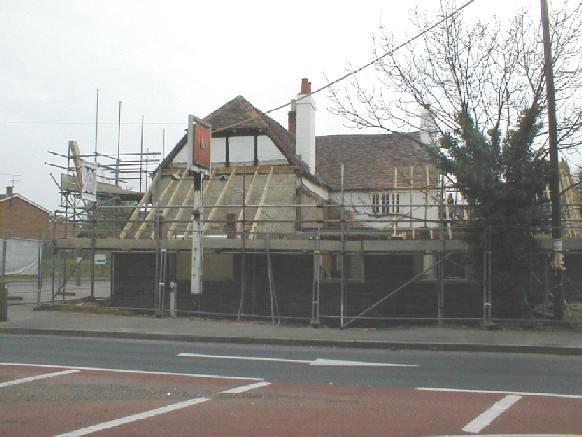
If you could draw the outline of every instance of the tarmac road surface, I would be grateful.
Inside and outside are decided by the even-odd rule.
[[[267,381],[260,378],[224,377],[216,375],[178,374],[53,366],[43,367],[20,364],[1,364],[0,369],[0,406],[3,423],[0,432],[1,436],[78,436],[85,435],[108,436],[132,435],[181,436],[201,435],[210,436],[236,435],[240,436],[311,435],[349,436],[360,435],[414,436],[465,434],[580,434],[582,430],[582,397],[541,396],[520,394],[433,390],[410,390]]]
[[[14,335],[2,335],[0,339],[0,414],[3,424],[0,428],[0,436],[89,435],[107,436],[132,435],[217,435],[261,436],[286,435],[378,435],[395,436],[505,434],[582,434],[582,390],[580,357],[527,354],[366,350],[345,348],[228,344]]]

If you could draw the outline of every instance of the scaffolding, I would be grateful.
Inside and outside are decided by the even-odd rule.
[[[101,153],[82,154],[76,140],[70,140],[65,154],[49,151],[49,154],[60,159],[60,163],[47,163],[47,165],[61,170],[59,182],[51,175],[59,189],[61,199],[58,212],[64,217],[65,222],[71,224],[75,234],[91,231],[98,232],[100,238],[116,235],[116,230],[122,227],[127,219],[126,208],[136,205],[145,194],[133,186],[148,186],[149,173],[154,165],[159,162],[159,152],[127,153],[114,155]]]

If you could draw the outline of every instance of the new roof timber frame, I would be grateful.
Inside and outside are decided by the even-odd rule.
[[[160,197],[159,202],[163,205],[168,205],[172,206],[174,203],[174,201],[180,192],[181,187],[183,186],[186,181],[192,182],[192,180],[185,177],[183,177],[187,175],[187,171],[181,171],[180,178],[177,182],[177,186],[170,190],[170,186],[175,185],[171,182],[167,185]],[[165,220],[172,209],[169,208],[164,208],[164,211],[162,212],[162,216]],[[169,193],[169,199],[166,200],[166,193]],[[194,185],[190,182],[190,189]],[[186,201],[184,199],[182,202]]]
[[[257,178],[258,172],[258,167],[256,167],[247,193],[243,193],[244,197],[244,205],[249,203],[254,189],[254,185]],[[240,233],[242,231],[243,221],[244,209],[245,209],[243,205],[239,214],[237,223],[236,228],[237,233]],[[246,168],[243,172],[243,177],[246,177]]]
[[[146,229],[149,223],[153,218],[157,211],[153,207],[148,213],[145,219],[140,226],[140,227],[136,233],[135,238],[139,240]],[[158,202],[162,201],[166,198],[166,194],[172,185],[170,182],[165,188],[159,197]],[[181,169],[178,175],[182,178],[187,173],[187,169]],[[151,239],[154,239],[156,233],[152,231]],[[152,182],[152,186],[154,185]]]
[[[185,207],[188,205],[192,205],[194,200],[193,198],[194,192],[194,184],[191,184],[187,194],[184,198],[182,203],[182,207],[178,211],[172,223],[167,232],[166,237],[168,240],[175,233],[178,225],[181,220],[184,220],[186,215],[189,210]],[[185,238],[185,235],[182,237]]]
[[[193,235],[194,229],[193,230],[194,220],[190,220],[184,234],[184,239],[188,233],[192,233]],[[211,183],[208,183],[203,187],[201,203],[202,202],[201,207],[202,211],[204,208],[203,201],[206,193],[210,184]],[[196,192],[194,189],[193,193],[194,197]],[[194,202],[193,202],[191,206],[194,206]],[[201,179],[204,180],[204,177]],[[213,173],[211,174],[214,174],[214,170]],[[186,206],[185,208],[182,209],[186,209]]]
[[[190,211],[188,207],[193,205],[194,200],[193,198],[195,190],[194,189],[194,184],[192,184],[187,194],[182,203],[181,207],[178,212],[170,228],[167,233],[167,238],[170,239],[174,233],[179,223],[187,218]],[[204,187],[204,195],[209,187],[216,170],[213,169],[207,184]],[[188,232],[191,228],[191,221],[189,221],[186,230]],[[181,238],[185,240],[187,232],[185,232]]]
[[[273,166],[271,166],[269,174],[262,193],[258,208],[255,215],[251,229],[249,237],[251,239],[256,239],[256,230],[258,226],[261,215],[263,211],[263,206],[265,203],[271,179],[273,172]]]
[[[133,225],[134,221],[136,221],[140,210],[140,208],[144,207],[147,202],[150,198],[154,188],[156,185],[161,174],[159,171],[155,176],[149,188],[133,211],[128,222],[121,233],[119,237],[121,239],[125,239],[130,229]]]
[[[203,233],[207,231],[210,225],[211,220],[213,220],[216,214],[218,209],[217,207],[223,204],[227,193],[233,180],[236,173],[236,168],[237,167],[233,168],[214,205],[204,224]],[[209,184],[205,187],[207,188]]]

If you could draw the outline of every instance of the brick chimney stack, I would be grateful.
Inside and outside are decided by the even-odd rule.
[[[296,126],[297,116],[296,118],[297,113],[296,100],[292,98],[291,103],[291,108],[289,112],[288,113],[288,129],[291,133],[296,134]]]
[[[301,94],[311,94],[311,83],[309,82],[307,78],[303,78],[301,84]]]
[[[13,186],[7,186],[6,189],[6,195],[8,196],[12,196],[13,194]]]

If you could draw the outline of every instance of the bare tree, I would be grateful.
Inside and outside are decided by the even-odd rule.
[[[546,119],[543,54],[542,39],[537,11],[521,10],[505,24],[499,21],[467,23],[462,12],[456,13],[456,4],[451,1],[442,1],[437,11],[431,13],[417,9],[411,12],[413,34],[422,35],[403,47],[397,45],[393,36],[384,26],[374,38],[374,82],[369,86],[363,83],[369,83],[356,74],[343,88],[333,88],[330,93],[333,103],[331,112],[343,116],[353,127],[391,130],[418,130],[418,115],[422,109],[428,111],[441,134],[458,129],[457,114],[464,109],[483,133],[493,129],[505,134],[516,124],[521,112],[535,104],[540,105],[540,119]],[[566,0],[560,9],[553,11],[551,18],[560,149],[576,153],[576,147],[582,143],[582,96],[580,91],[582,84],[582,4],[571,7]],[[542,154],[547,142],[547,130],[542,129],[535,141]],[[444,20],[435,28],[426,32],[438,20]]]
[[[442,1],[435,16],[415,9],[410,17],[418,37],[405,46],[396,46],[393,38],[384,28],[376,38],[374,46],[376,82],[372,88],[363,87],[359,75],[354,74],[351,87],[331,90],[335,113],[341,115],[357,127],[371,127],[388,130],[417,130],[420,113],[440,135],[439,150],[435,150],[442,171],[449,176],[471,207],[472,216],[467,225],[467,239],[471,245],[474,260],[479,264],[486,249],[492,251],[492,266],[496,276],[491,280],[498,315],[512,317],[525,316],[529,309],[527,280],[535,261],[531,256],[537,245],[531,228],[544,226],[543,192],[550,175],[546,159],[548,134],[541,120],[547,120],[546,94],[541,29],[526,9],[521,11],[504,25],[495,19],[492,23],[477,22],[468,24],[453,2]],[[575,153],[581,144],[582,98],[579,91],[581,83],[582,5],[570,7],[566,3],[552,15],[552,42],[560,150]]]

